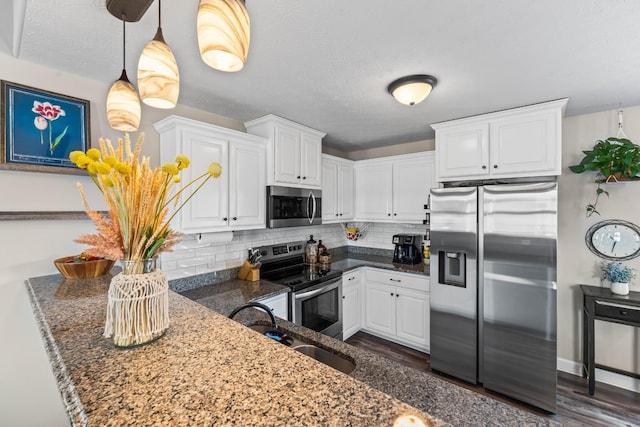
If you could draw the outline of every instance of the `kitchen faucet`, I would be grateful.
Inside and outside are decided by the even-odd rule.
[[[231,320],[237,313],[245,309],[250,307],[259,308],[265,311],[269,315],[272,325],[272,329],[277,329],[277,324],[276,319],[274,315],[269,307],[263,304],[256,302],[248,302],[234,309],[228,316]]]

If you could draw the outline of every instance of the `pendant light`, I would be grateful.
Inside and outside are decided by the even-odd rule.
[[[179,91],[179,75],[178,66],[172,51],[165,41],[163,37],[161,26],[161,0],[158,0],[159,9],[158,14],[158,28],[153,40],[148,43],[144,49],[139,59],[137,75],[138,77],[138,87],[141,99],[146,104],[156,108],[167,109],[176,107]]]
[[[139,128],[141,113],[141,107],[137,92],[134,87],[127,78],[125,57],[126,47],[126,38],[125,21],[123,18],[123,68],[121,76],[111,87],[107,97],[106,107],[109,126],[117,130],[128,131],[135,131]]]
[[[234,72],[242,69],[247,59],[250,40],[250,23],[244,0],[200,0],[197,17],[197,36],[201,57],[208,66],[221,71]]]
[[[399,102],[406,105],[414,105],[426,99],[437,82],[435,77],[428,75],[411,75],[396,80],[390,84],[387,89],[390,94]]]

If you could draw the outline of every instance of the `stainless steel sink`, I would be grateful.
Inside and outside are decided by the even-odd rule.
[[[297,351],[322,363],[346,374],[350,374],[355,368],[355,364],[350,360],[340,355],[331,352],[295,337],[287,334],[287,338],[281,341],[281,343]],[[258,324],[256,325],[249,325],[248,327],[264,335],[272,333],[274,331],[271,326]],[[287,333],[286,331],[278,330],[282,333]]]
[[[314,345],[308,344],[303,344],[296,346],[292,346],[293,349],[301,353],[314,359],[346,374],[350,374],[355,368],[355,364],[349,360],[336,354],[332,353]]]

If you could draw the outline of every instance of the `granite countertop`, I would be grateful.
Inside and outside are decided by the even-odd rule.
[[[429,265],[422,262],[418,264],[414,265],[394,264],[391,257],[380,255],[358,254],[350,253],[348,254],[341,254],[332,258],[331,268],[345,272],[362,267],[372,267],[395,271],[429,276]]]
[[[359,381],[356,375],[352,378],[282,345],[174,292],[168,292],[171,326],[165,335],[153,343],[133,349],[116,349],[111,340],[102,336],[106,316],[107,292],[111,275],[93,279],[67,280],[58,274],[27,279],[26,283],[36,318],[72,425],[255,425],[392,425],[398,417],[413,415],[429,426],[441,426],[443,422]]]
[[[426,371],[419,371],[374,354],[366,350],[358,348],[282,319],[278,319],[279,327],[291,335],[352,360],[357,367],[349,376],[435,417],[457,426],[495,426],[514,425],[545,426],[558,424],[551,421],[450,383],[432,375]],[[196,301],[213,310],[219,309],[221,313],[227,314],[237,305],[225,303],[224,298],[227,290],[218,292],[215,285],[204,287],[183,293]],[[254,323],[269,324],[267,316],[260,310],[244,310],[235,320],[248,324]],[[351,265],[350,269],[366,266],[381,267],[372,264],[372,260],[357,260],[350,258],[332,264],[332,269],[337,265]],[[245,281],[233,281],[241,286],[247,286]],[[256,293],[257,300],[267,297]],[[232,286],[231,282],[227,282],[222,289],[226,289],[227,285]]]

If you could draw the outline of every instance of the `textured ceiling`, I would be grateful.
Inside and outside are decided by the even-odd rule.
[[[162,2],[163,33],[178,62],[181,76],[180,103],[246,122],[270,112],[326,132],[325,144],[347,151],[432,138],[431,123],[565,97],[570,97],[566,115],[575,115],[640,104],[640,2],[636,0],[442,0],[438,1],[410,0],[246,0],[252,27],[249,59],[243,71],[227,74],[207,67],[199,57],[195,28],[198,0],[166,0]],[[15,13],[14,30],[23,26],[22,36],[15,39],[10,48],[19,58],[110,83],[119,76],[121,68],[121,23],[106,11],[104,0],[14,0],[13,5],[19,11],[26,4],[23,23],[21,13]],[[412,107],[399,104],[385,90],[392,80],[410,74],[433,74],[439,83],[425,102]],[[157,28],[157,1],[139,22],[127,25],[127,69],[130,78],[135,85],[137,58]]]

